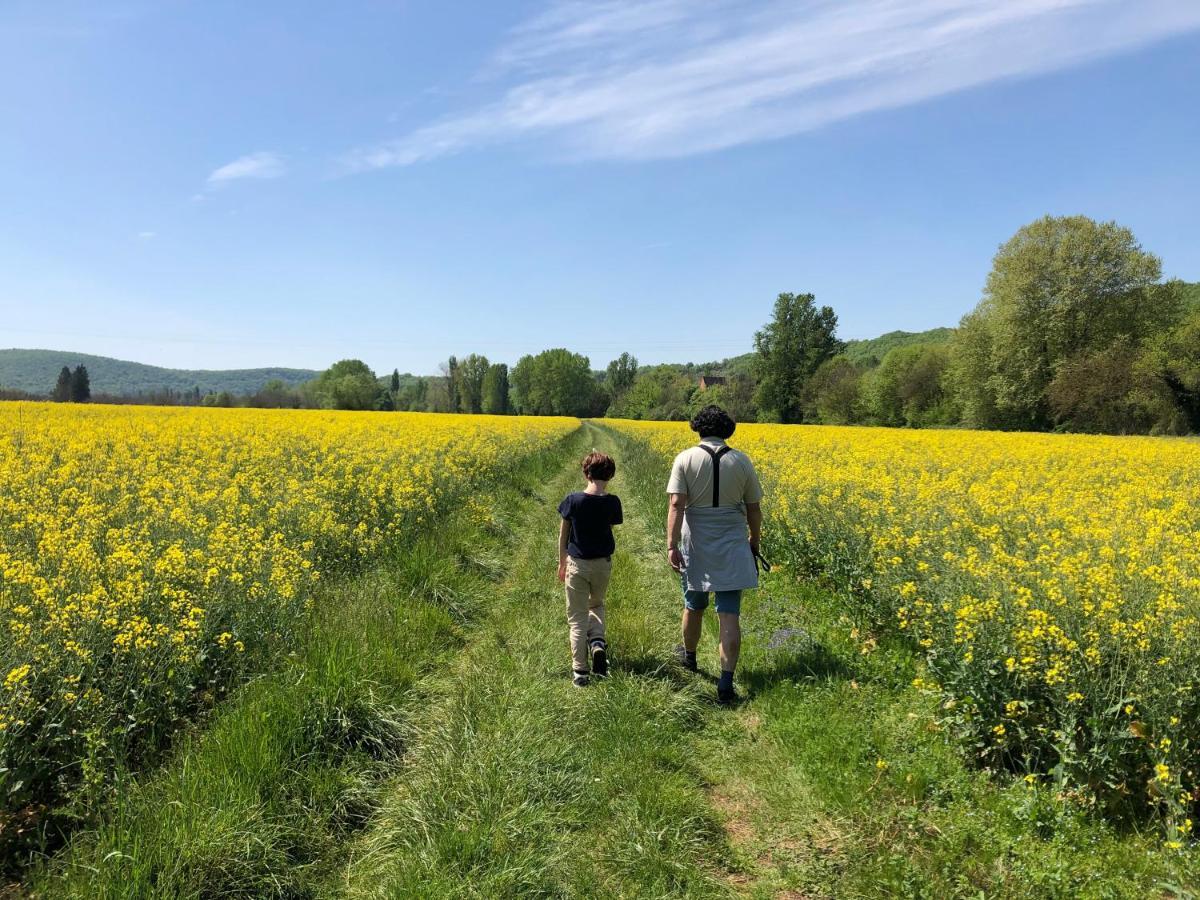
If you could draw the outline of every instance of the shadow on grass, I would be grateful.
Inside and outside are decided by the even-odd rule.
[[[811,642],[802,647],[794,650],[770,653],[763,659],[742,669],[738,679],[749,696],[762,692],[779,683],[854,678],[855,671],[843,658],[833,653],[823,643]]]
[[[662,680],[677,688],[683,688],[695,677],[687,672],[671,657],[662,653],[643,652],[627,655],[614,656],[614,669],[638,677]]]
[[[739,668],[736,680],[746,700],[779,683],[838,679],[845,680],[855,677],[857,672],[846,661],[818,642],[809,642],[805,646],[789,650],[771,652],[764,658]],[[654,652],[640,652],[613,658],[613,669],[632,676],[661,680],[680,690],[701,680],[715,686],[718,681],[717,674],[701,667],[697,672],[689,672],[671,655]]]

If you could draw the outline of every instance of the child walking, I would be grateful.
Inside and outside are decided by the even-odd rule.
[[[615,542],[611,526],[623,523],[622,504],[617,496],[607,493],[607,484],[615,475],[616,465],[612,457],[593,451],[582,462],[583,473],[589,483],[584,491],[569,494],[557,507],[562,519],[560,526],[558,579],[565,583],[574,683],[578,688],[588,685],[590,676],[603,677],[608,674],[607,646],[605,639],[605,597],[610,578]]]

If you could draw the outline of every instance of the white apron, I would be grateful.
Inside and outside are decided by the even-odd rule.
[[[758,574],[748,537],[748,526],[743,507],[739,506],[695,506],[685,509],[680,550],[684,560],[684,580],[687,590],[704,591],[728,591],[758,588]]]
[[[685,510],[682,531],[681,553],[684,559],[684,584],[687,591],[728,591],[752,589],[758,587],[758,572],[748,538],[748,527],[743,504],[720,506],[720,460],[730,450],[725,446],[716,452],[701,443],[701,448],[709,455],[713,469],[711,506],[692,505]]]

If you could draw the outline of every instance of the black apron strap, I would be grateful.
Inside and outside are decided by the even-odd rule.
[[[720,467],[720,460],[731,448],[727,446],[723,446],[719,450],[715,451],[708,446],[701,443],[698,446],[708,454],[712,460],[713,472],[713,481],[712,506],[719,507]]]

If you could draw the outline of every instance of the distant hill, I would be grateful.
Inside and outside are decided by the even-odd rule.
[[[921,343],[934,344],[947,343],[951,338],[955,329],[947,327],[941,327],[921,332],[892,331],[873,339],[846,341],[845,355],[852,361],[859,365],[875,365],[892,349]]]
[[[285,368],[264,368],[233,370],[187,370],[164,368],[88,354],[47,350],[3,349],[0,353],[0,387],[20,390],[35,394],[49,394],[63,365],[74,369],[80,363],[87,368],[92,392],[119,395],[134,395],[169,389],[182,392],[198,387],[201,393],[228,391],[235,394],[252,394],[273,378],[295,386],[320,374],[313,370]]]
[[[954,328],[942,327],[922,332],[893,331],[873,339],[847,340],[845,355],[860,366],[872,366],[878,363],[888,351],[895,348],[920,343],[946,343],[954,333]],[[679,366],[681,370],[722,374],[727,376],[752,374],[756,354],[752,352],[719,361],[700,365]]]

